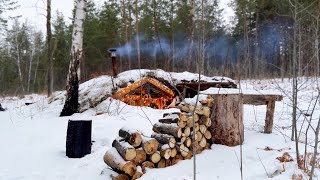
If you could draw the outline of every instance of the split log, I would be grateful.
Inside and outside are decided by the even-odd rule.
[[[205,107],[196,108],[195,113],[199,114],[200,115],[204,115],[206,117],[210,117],[211,113],[211,111],[209,107],[203,106]]]
[[[194,123],[196,124],[193,126],[195,126],[193,130],[193,131],[198,132],[200,129],[200,125],[198,123]]]
[[[187,123],[186,121],[179,120],[177,123],[177,125],[181,128],[182,128],[186,127]]]
[[[191,115],[188,113],[180,113],[179,116],[180,120],[185,121],[187,121],[189,116]]]
[[[204,137],[203,136],[199,143],[199,146],[204,148],[205,146],[206,148],[207,141],[208,140]]]
[[[185,155],[184,159],[191,159],[193,156],[193,152],[190,150],[186,156]]]
[[[205,134],[206,130],[207,132],[207,127],[204,125],[199,125],[200,132],[203,134]]]
[[[144,164],[143,162],[141,167],[142,169],[143,174],[144,172],[145,174],[147,169],[146,168],[152,169],[150,168],[155,168],[155,165],[153,163],[149,161],[145,161]]]
[[[132,161],[134,164],[139,165],[146,161],[147,157],[146,153],[142,148],[138,148],[137,150],[136,148],[136,156]]]
[[[190,112],[189,106],[184,104],[180,104],[176,107],[178,108],[182,111],[186,112]]]
[[[105,153],[104,158],[103,158],[105,163],[113,169],[120,172],[123,172],[131,176],[135,173],[136,169],[136,165],[133,162],[129,161],[125,161],[114,147],[112,147]]]
[[[189,135],[190,137],[191,131],[190,127],[185,127],[183,132],[187,138]]]
[[[172,148],[171,151],[171,158],[175,157],[177,154],[177,149],[176,148]]]
[[[186,141],[187,137],[185,134],[183,134],[181,139],[180,140],[181,143],[184,143]]]
[[[200,142],[203,137],[203,134],[199,131],[196,132],[196,138],[197,136],[196,141],[196,142]]]
[[[114,140],[112,144],[112,147],[115,147],[119,153],[123,158],[124,160],[128,161],[133,160],[136,156],[136,152],[135,148],[132,147],[129,143],[124,141],[120,142],[120,140],[122,139],[118,138]]]
[[[136,130],[132,130],[127,128],[121,128],[119,131],[119,136],[122,137],[134,147],[137,147],[141,145],[142,138],[140,132]]]
[[[153,154],[157,151],[159,144],[157,140],[153,138],[145,137],[147,136],[142,136],[142,147],[146,153],[146,154],[150,154],[149,155]]]
[[[143,174],[141,166],[139,166],[138,165],[137,170],[133,176],[132,175],[132,180],[135,180],[140,178]]]
[[[218,94],[213,96],[214,102],[212,110],[215,112],[211,118],[212,122],[210,129],[212,136],[212,143],[217,144],[221,144],[229,146],[234,146],[242,144],[244,139],[243,111],[243,98],[241,95],[233,94]]]
[[[191,138],[188,137],[184,142],[183,144],[187,147],[190,147],[192,142]]]
[[[158,152],[153,153],[155,154],[150,155],[150,160],[151,162],[156,164],[157,163],[161,160],[161,157],[160,152],[156,151]]]
[[[210,118],[204,117],[206,116],[201,116],[200,120],[199,121],[200,126],[201,125],[205,125],[206,127],[210,127],[212,123]]]
[[[130,179],[128,175],[126,174],[119,174],[116,176],[112,176],[112,180],[129,180]]]
[[[168,144],[170,148],[171,148],[175,147],[176,141],[176,140],[173,136],[165,134],[163,134],[153,133],[151,136],[151,137],[156,139],[159,143],[164,144]]]
[[[155,132],[165,134],[169,134],[177,138],[180,138],[182,134],[182,131],[180,127],[179,128],[177,124],[168,124],[160,123],[156,123],[155,125],[154,123],[153,130]]]
[[[171,163],[173,165],[177,164],[179,161],[183,160],[183,156],[181,154],[177,154],[176,156],[172,158]]]
[[[177,143],[177,151],[180,152],[183,157],[187,156],[187,155],[189,151],[189,150],[184,144],[178,143]]]
[[[158,168],[165,168],[166,166],[165,165],[165,161],[166,163],[165,159],[162,159],[158,162],[157,167]]]
[[[169,159],[171,156],[171,149],[168,144],[166,144],[160,147],[160,153],[161,157],[163,157],[165,159]]]
[[[209,130],[205,130],[207,131],[204,133],[205,138],[209,140],[210,139],[211,141],[212,136],[211,132]]]

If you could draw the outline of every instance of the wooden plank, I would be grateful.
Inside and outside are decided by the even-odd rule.
[[[265,123],[264,133],[270,134],[271,133],[272,133],[273,124],[273,120],[275,107],[275,101],[268,101],[267,105],[267,109]]]

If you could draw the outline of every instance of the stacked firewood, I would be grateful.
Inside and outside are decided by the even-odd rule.
[[[104,154],[104,162],[120,175],[112,177],[114,180],[127,179],[138,179],[145,173],[147,168],[164,168],[175,164],[181,160],[193,158],[193,148],[197,154],[201,153],[204,149],[210,148],[211,144],[211,133],[208,129],[211,125],[210,114],[211,116],[212,99],[209,98],[201,101],[202,107],[195,107],[194,105],[182,104],[177,107],[181,110],[181,112],[169,113],[163,114],[163,118],[153,126],[153,132],[150,138],[137,130],[133,130],[126,128],[119,129],[119,137],[114,140],[110,149]]]

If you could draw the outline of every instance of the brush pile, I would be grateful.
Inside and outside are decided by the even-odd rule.
[[[175,164],[184,159],[192,159],[194,149],[196,154],[198,154],[211,147],[211,132],[208,130],[212,123],[210,118],[211,114],[211,109],[213,102],[213,100],[209,95],[207,99],[200,101],[201,105],[196,107],[194,105],[186,104],[180,104],[178,107],[182,112],[168,113],[164,113],[162,118],[153,127],[153,132],[150,137],[145,136],[145,135],[137,130],[126,128],[119,129],[119,137],[114,140],[110,149],[104,154],[104,162],[115,171],[119,175],[111,177],[114,180],[138,179],[145,173],[148,168],[164,168]]]

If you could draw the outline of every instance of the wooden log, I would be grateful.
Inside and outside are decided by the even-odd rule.
[[[137,147],[141,145],[142,139],[141,134],[136,130],[134,130],[126,128],[121,128],[119,131],[119,136],[123,138],[130,144],[134,147]]]
[[[168,144],[170,148],[171,148],[175,147],[176,141],[176,140],[173,136],[165,134],[152,133],[151,137],[156,139],[159,143],[164,144]]]
[[[212,143],[217,144],[221,144],[229,146],[234,146],[242,144],[244,137],[243,114],[243,100],[241,95],[235,94],[222,94],[218,95],[212,95],[214,100],[213,111],[212,122],[210,129],[212,136]]]
[[[196,142],[200,142],[203,137],[203,134],[199,131],[196,132],[196,138],[197,136],[196,141]]]
[[[275,101],[273,101],[271,100],[267,102],[267,109],[265,122],[264,133],[265,133],[269,134],[272,133],[273,124],[273,120],[275,107]]]
[[[177,164],[179,161],[183,160],[183,156],[181,154],[177,154],[176,156],[172,158],[171,163],[173,165]]]
[[[124,141],[120,142],[120,140],[122,139],[118,138],[114,140],[112,144],[112,147],[115,147],[119,153],[123,158],[124,160],[128,161],[133,160],[136,156],[136,151],[134,147],[129,144],[129,143]]]
[[[136,149],[136,156],[132,161],[134,164],[139,165],[146,161],[147,157],[147,155],[145,151],[141,148],[137,148],[139,149]]]
[[[206,148],[207,140],[204,136],[203,136],[199,143],[199,146],[204,148],[205,146]]]
[[[191,159],[193,156],[193,152],[190,150],[186,156],[185,155],[184,159]]]
[[[180,153],[183,157],[187,156],[187,155],[189,151],[189,150],[184,144],[178,143],[177,142],[177,147],[176,148],[179,153],[180,151]]]
[[[206,106],[210,108],[214,107],[213,106],[214,100],[212,99],[207,99],[208,101]]]
[[[202,134],[205,134],[206,130],[207,132],[207,127],[204,125],[199,125],[199,129]]]
[[[207,141],[205,148],[206,149],[211,149],[211,144]]]
[[[176,123],[178,122],[178,119],[165,118],[163,119],[159,119],[159,122],[167,124]]]
[[[189,117],[187,123],[187,127],[191,127],[189,128],[193,127],[193,121],[192,117]]]
[[[186,127],[187,123],[186,121],[179,120],[177,123],[177,125],[181,128],[182,128]]]
[[[201,116],[200,120],[199,121],[200,126],[201,125],[205,125],[206,127],[210,127],[212,123],[210,118],[204,117],[206,116]]]
[[[178,108],[182,111],[186,112],[190,112],[189,105],[184,104],[180,104],[176,107]]]
[[[169,134],[177,138],[180,138],[182,134],[182,131],[180,127],[179,128],[177,124],[168,124],[160,123],[156,123],[155,125],[154,123],[153,130],[155,132],[165,134]]]
[[[163,157],[165,159],[169,159],[171,156],[171,149],[168,144],[164,144],[166,145],[162,145],[160,148],[160,153],[161,157]]]
[[[171,160],[170,159],[166,159],[165,162],[165,166],[168,167],[172,165]]]
[[[149,159],[150,159],[151,162],[155,164],[159,162],[161,160],[161,156],[159,151],[155,152],[154,154],[150,155]]]
[[[191,115],[188,113],[180,113],[179,116],[180,120],[184,121],[188,121],[188,117]]]
[[[211,114],[211,111],[209,107],[203,106],[204,107],[196,108],[195,113],[201,115],[202,115],[209,118]]]
[[[129,180],[130,179],[128,175],[126,174],[119,174],[115,176],[111,176],[112,180]]]
[[[148,167],[150,169],[155,168],[155,166],[152,162],[148,161],[144,161],[146,162],[142,163],[142,166],[141,166],[143,174],[144,172],[145,174]]]
[[[190,127],[185,127],[183,132],[187,138],[189,135],[190,137],[191,131]]]
[[[175,117],[172,119],[176,118],[176,114],[179,118],[179,116],[181,112],[172,112],[168,113],[165,113],[163,114],[163,118],[168,118],[169,117],[170,118]]]
[[[112,147],[106,152],[103,158],[105,163],[113,169],[114,169],[117,171],[123,172],[131,176],[136,172],[136,166],[133,162],[129,161],[125,161],[114,147]]]
[[[209,130],[205,130],[207,131],[204,133],[205,138],[209,140],[211,140],[212,136],[210,131]]]
[[[154,138],[150,138],[145,136],[142,136],[142,147],[146,153],[146,154],[150,155],[155,153],[157,150],[159,145],[158,141]]]
[[[184,142],[183,144],[187,147],[190,147],[192,142],[191,138],[189,136]]]
[[[176,148],[172,148],[171,151],[171,158],[175,157],[177,154],[177,149]]]
[[[184,134],[183,134],[181,139],[180,140],[181,143],[184,143],[187,138],[188,137]]]
[[[135,180],[140,178],[143,174],[141,166],[139,166],[138,165],[137,170],[133,176],[132,175],[132,180]]]
[[[158,162],[157,167],[158,168],[165,168],[166,167],[165,164],[166,163],[165,159],[162,159]]]
[[[199,145],[196,149],[196,154],[198,154],[202,153],[203,150],[205,150],[205,148],[200,146]]]

